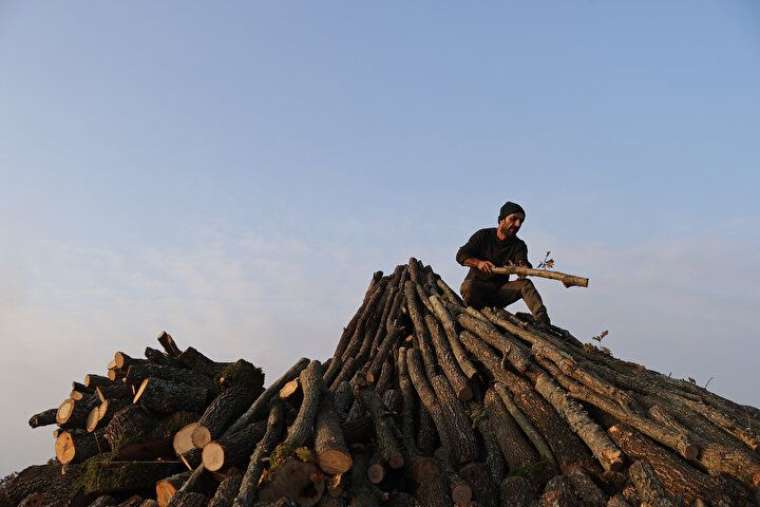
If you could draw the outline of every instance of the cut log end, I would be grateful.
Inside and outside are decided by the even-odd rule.
[[[76,453],[76,449],[73,438],[69,432],[61,432],[57,438],[55,444],[55,451],[56,457],[60,463],[65,464],[71,463],[74,459]]]
[[[225,454],[223,446],[216,442],[210,442],[203,448],[202,455],[202,461],[205,468],[212,472],[221,470],[224,466],[225,460]]]
[[[192,441],[192,436],[195,430],[198,426],[198,422],[193,422],[180,429],[173,437],[173,447],[177,455],[181,456],[195,448],[195,447]]]
[[[319,454],[318,459],[318,465],[326,474],[331,475],[343,474],[352,467],[353,461],[351,454],[339,449],[328,449]]]
[[[385,477],[385,468],[382,464],[378,463],[374,463],[368,467],[367,472],[367,476],[369,481],[373,484],[378,484],[382,482]]]
[[[69,398],[63,401],[59,407],[56,416],[56,420],[57,424],[62,425],[66,423],[70,418],[74,411],[75,401]]]
[[[191,441],[193,446],[197,448],[202,449],[210,443],[212,439],[212,435],[208,428],[198,423],[193,430],[191,434]]]
[[[140,399],[147,388],[150,381],[150,378],[145,378],[140,384],[139,388],[137,390],[133,399],[133,403],[137,404]]]

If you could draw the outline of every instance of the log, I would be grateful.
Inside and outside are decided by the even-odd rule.
[[[198,421],[189,423],[175,433],[173,437],[172,446],[177,456],[181,456],[190,451],[197,448],[193,442],[192,437],[195,430],[198,426]]]
[[[31,428],[35,428],[49,425],[56,424],[56,418],[58,410],[57,408],[52,408],[31,416],[28,423]]]
[[[97,398],[91,395],[78,401],[69,398],[63,401],[56,412],[56,422],[60,427],[65,429],[84,428],[90,412],[97,402]]]
[[[499,359],[492,351],[489,346],[467,331],[463,331],[460,335],[463,344],[480,363],[484,365],[494,378],[505,385],[511,393],[515,402],[520,409],[529,419],[544,438],[563,472],[574,470],[577,465],[591,473],[596,472],[598,466],[588,449],[548,402],[541,397],[526,380],[502,368]]]
[[[192,444],[198,448],[202,448],[211,441],[220,437],[227,428],[242,415],[260,393],[260,389],[247,385],[238,385],[226,389],[215,398],[203,413],[191,436]]]
[[[425,410],[432,419],[443,447],[451,452],[452,447],[451,434],[439,402],[422,369],[419,353],[416,349],[407,349],[406,353],[407,369],[410,379]]]
[[[437,286],[441,291],[442,294],[449,302],[459,306],[464,306],[464,302],[458,294],[450,287],[439,277],[436,281]]]
[[[594,507],[605,507],[608,502],[607,496],[594,482],[587,474],[580,470],[576,470],[566,475],[570,482],[577,498],[581,501],[582,505]]]
[[[500,505],[499,500],[499,491],[496,485],[492,479],[486,464],[482,462],[473,462],[462,467],[459,471],[460,476],[470,487],[474,497],[478,504],[487,507],[497,507]]]
[[[87,507],[111,507],[117,504],[118,502],[113,496],[109,495],[101,495]]]
[[[503,456],[507,463],[511,475],[525,475],[533,482],[537,484],[545,477],[544,465],[535,449],[529,443],[514,420],[504,406],[500,398],[492,388],[485,393],[484,403],[490,422],[490,426],[493,430]]]
[[[123,383],[114,383],[108,386],[100,386],[95,389],[95,392],[99,400],[102,402],[108,399],[128,399],[132,399],[135,394],[130,385]]]
[[[177,357],[181,354],[181,350],[178,348],[171,335],[170,336],[165,330],[157,339],[164,349],[166,353],[169,357]]]
[[[298,392],[299,392],[299,386],[298,378],[294,378],[288,382],[280,389],[278,393],[278,397],[282,400],[286,400]]]
[[[532,487],[526,478],[519,476],[511,476],[504,479],[500,485],[500,493],[501,505],[512,507],[530,507],[533,502],[533,494]]]
[[[125,353],[118,350],[114,355],[114,366],[116,369],[123,370],[129,366],[133,364],[139,364],[147,362],[147,359],[133,358]]]
[[[498,382],[494,384],[494,390],[499,396],[502,402],[509,413],[536,450],[543,461],[555,469],[558,465],[548,445],[542,436],[517,406],[507,388],[502,384]]]
[[[177,492],[190,476],[191,472],[185,471],[159,480],[156,483],[155,489],[157,502],[160,507],[164,507],[168,506],[172,499],[176,494]]]
[[[382,366],[384,363],[388,354],[401,337],[402,328],[398,327],[392,327],[388,332],[382,341],[377,352],[374,357],[367,371],[366,376],[368,382],[373,383],[377,382]]]
[[[503,357],[519,372],[524,372],[529,368],[530,364],[529,351],[515,339],[511,339],[501,333],[489,322],[478,319],[469,314],[463,313],[458,316],[457,320],[463,328],[474,334],[494,348],[500,351]]]
[[[427,377],[430,379],[437,375],[435,356],[430,343],[430,338],[421,313],[417,304],[417,295],[415,285],[412,281],[407,281],[404,286],[404,291],[406,307],[415,330],[415,334],[418,346],[422,359]]]
[[[139,490],[148,490],[154,488],[157,481],[178,471],[180,465],[176,462],[156,461],[113,461],[109,454],[103,454],[86,461],[82,466],[82,473],[76,484],[81,488],[80,493],[85,496],[93,498],[107,493],[126,493]]]
[[[375,391],[382,395],[391,385],[394,379],[394,367],[393,362],[390,358],[386,358],[386,360],[383,364],[383,367],[379,378],[375,386]]]
[[[635,431],[631,427],[621,424],[608,428],[608,433],[618,446],[633,460],[646,460],[653,468],[659,480],[670,495],[674,497],[681,497],[691,504],[699,498],[715,505],[735,505],[745,503],[748,495],[743,488],[737,488],[719,477],[709,476],[697,470],[671,451],[658,445],[647,437]]]
[[[154,377],[150,377],[143,380],[135,395],[133,402],[157,413],[168,414],[179,411],[199,412],[203,410],[206,405],[205,401],[209,391],[203,386],[196,387],[182,383],[169,381]]]
[[[97,454],[108,451],[110,447],[103,436],[102,432],[94,433],[89,433],[78,431],[64,431],[60,433],[56,440],[55,447],[55,453],[56,457],[61,464],[80,463]]]
[[[313,436],[315,423],[323,384],[321,363],[313,359],[306,368],[299,374],[299,379],[303,392],[303,401],[296,418],[289,428],[286,438],[274,451],[271,459],[273,463],[278,463],[288,457],[296,449],[302,446]]]
[[[193,347],[187,347],[177,358],[185,367],[196,373],[201,374],[209,378],[216,378],[224,368],[231,363],[222,363],[216,362],[209,358]]]
[[[470,416],[473,422],[473,426],[477,429],[485,451],[485,464],[489,474],[494,484],[500,485],[505,476],[505,463],[488,415],[483,406],[475,402],[471,402],[469,407],[470,411]]]
[[[535,383],[535,388],[557,411],[567,422],[571,428],[586,444],[605,470],[620,470],[624,464],[623,455],[619,448],[612,442],[604,430],[592,419],[581,405],[570,398],[565,391],[550,379],[548,375],[539,374]]]
[[[557,506],[568,507],[583,507],[576,497],[569,479],[563,475],[557,475],[548,482],[538,503],[538,507],[553,507]]]
[[[204,495],[197,492],[179,491],[172,499],[168,507],[207,507],[209,499]]]
[[[234,467],[240,466],[245,460],[249,458],[258,441],[262,438],[266,430],[266,422],[262,421],[257,421],[249,426],[233,434],[226,434],[218,440],[212,441],[205,446],[202,451],[202,461],[204,469],[214,472]]]
[[[231,469],[228,473],[226,477],[222,480],[217,488],[215,493],[208,505],[208,507],[227,507],[231,506],[237,494],[241,484],[242,476],[240,472],[236,469]]]
[[[448,452],[442,448],[435,451],[434,456],[437,461],[443,475],[447,481],[451,498],[455,505],[470,505],[472,498],[472,490],[469,484],[462,479],[450,465],[448,457]]]
[[[159,365],[152,363],[145,363],[143,364],[136,364],[129,367],[125,376],[125,382],[132,385],[139,385],[147,378],[156,378],[170,382],[188,385],[197,388],[204,388],[211,392],[216,392],[218,389],[213,380],[196,372],[190,370]]]
[[[32,495],[37,495],[29,500],[49,505],[65,505],[75,498],[77,492],[74,484],[79,474],[79,465],[67,466],[70,470],[65,476],[61,473],[65,467],[57,463],[28,467],[17,474],[5,478],[0,486],[0,505],[11,507],[17,506]]]
[[[405,448],[407,455],[417,454],[417,450],[415,442],[415,429],[414,416],[417,410],[416,395],[410,378],[408,372],[408,368],[406,358],[406,348],[400,346],[396,362],[398,375],[399,388],[402,398],[401,419],[401,440]]]
[[[395,415],[401,413],[403,405],[403,399],[401,394],[398,390],[394,389],[389,389],[384,392],[382,397],[382,401],[384,405],[391,413]]]
[[[226,430],[227,433],[233,433],[247,426],[252,422],[263,417],[267,413],[271,399],[278,394],[279,390],[289,381],[299,376],[309,363],[308,358],[301,358],[289,369],[260,395],[239,419]]]
[[[469,381],[459,367],[455,359],[447,341],[444,336],[444,332],[439,323],[433,316],[429,314],[425,316],[425,321],[431,336],[434,350],[438,360],[438,364],[444,374],[447,378],[457,398],[461,401],[466,401],[472,398],[472,391],[469,385]]]
[[[391,413],[387,411],[376,391],[365,387],[359,389],[356,395],[372,418],[374,424],[376,443],[378,450],[382,457],[389,466],[394,469],[401,468],[404,464],[404,460],[400,445],[395,435],[394,426]]]
[[[300,506],[309,507],[317,504],[322,496],[325,488],[324,478],[315,464],[310,462],[302,462],[296,458],[290,457],[270,472],[267,484],[262,485],[259,495],[259,500],[263,502],[272,502],[283,497],[288,498]]]
[[[368,480],[368,469],[369,463],[368,456],[362,452],[356,455],[355,462],[350,474],[351,478],[350,505],[358,507],[371,507],[379,505],[383,500],[383,494]]]
[[[234,507],[250,507],[256,498],[258,485],[263,469],[263,460],[271,453],[282,434],[284,414],[282,404],[276,401],[272,406],[267,421],[267,425],[265,433],[256,446],[251,456],[245,473],[242,478],[240,487],[234,502]]]
[[[94,374],[86,374],[84,378],[83,382],[86,387],[93,389],[96,387],[112,385],[112,381],[108,377]]]
[[[449,431],[449,441],[451,457],[455,463],[462,464],[475,460],[477,455],[477,447],[475,435],[469,418],[465,413],[464,408],[453,391],[445,375],[437,375],[431,379],[431,384],[442,409],[442,414],[446,421],[446,427]]]
[[[435,459],[421,456],[415,456],[411,461],[409,468],[409,473],[412,480],[416,484],[415,493],[415,497],[421,506],[430,507],[451,507],[453,504],[446,482],[443,477],[440,468]]]
[[[324,392],[322,397],[316,419],[314,439],[314,449],[319,467],[328,475],[342,474],[350,469],[352,465],[352,457],[346,445],[338,416],[334,404],[332,393]]]
[[[610,498],[606,506],[609,507],[632,507],[631,504],[626,501],[625,497],[621,494],[616,494]]]
[[[506,266],[502,267],[496,267],[492,269],[492,273],[506,275],[516,275],[520,277],[538,277],[560,281],[567,288],[575,286],[584,287],[588,287],[589,279],[577,276],[549,270],[532,268],[525,266]]]
[[[670,507],[674,504],[667,498],[667,494],[664,489],[651,465],[645,461],[637,461],[629,467],[629,476],[637,491],[640,499],[645,504],[658,507]]]
[[[456,333],[455,327],[455,323],[448,310],[446,309],[437,296],[430,296],[430,302],[434,314],[442,325],[452,353],[455,358],[457,363],[466,377],[471,380],[477,375],[477,370],[470,360],[466,351],[461,344]]]
[[[441,435],[438,432],[435,421],[424,405],[420,405],[418,411],[418,420],[416,440],[416,447],[422,455],[431,456],[439,444],[440,445],[450,450],[449,437],[448,433]],[[439,417],[443,420],[442,413]]]

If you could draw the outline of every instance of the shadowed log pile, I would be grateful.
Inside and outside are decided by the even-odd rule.
[[[57,424],[56,463],[27,469],[0,488],[0,505],[95,505],[374,506],[693,505],[756,505],[760,478],[760,411],[722,398],[688,381],[676,379],[616,358],[557,327],[537,330],[528,316],[496,308],[470,309],[430,267],[412,259],[389,274],[375,273],[359,307],[342,332],[333,355],[324,362],[302,358],[264,389],[263,373],[247,361],[215,362],[191,346],[183,351],[166,332],[158,338],[163,351],[149,347],[142,358],[117,351],[104,376],[89,374],[58,408],[31,416],[30,427]]]

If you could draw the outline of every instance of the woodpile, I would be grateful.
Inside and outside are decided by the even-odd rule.
[[[116,352],[104,375],[86,375],[59,407],[31,416],[30,427],[56,424],[55,462],[26,469],[0,488],[0,505],[201,506],[415,506],[512,506],[757,505],[760,482],[760,410],[724,399],[689,381],[677,379],[613,357],[607,350],[582,343],[564,329],[537,330],[528,315],[510,313],[502,309],[465,307],[458,295],[429,267],[412,258],[389,274],[375,273],[360,306],[341,333],[333,356],[324,362],[303,358],[265,388],[263,372],[245,360],[217,363],[190,346],[182,351],[166,332],[158,338],[163,350],[147,348],[143,359]]]

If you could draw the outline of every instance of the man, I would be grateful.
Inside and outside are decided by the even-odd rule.
[[[525,219],[525,212],[521,206],[512,202],[507,202],[501,208],[498,219],[498,227],[481,229],[474,233],[467,243],[458,250],[456,257],[458,263],[470,269],[460,289],[463,298],[467,304],[477,308],[488,306],[504,307],[522,298],[530,310],[538,327],[546,329],[550,326],[550,318],[539,294],[531,281],[525,278],[509,281],[509,275],[492,274],[492,268],[512,264],[532,267],[527,257],[527,245],[516,236]]]

